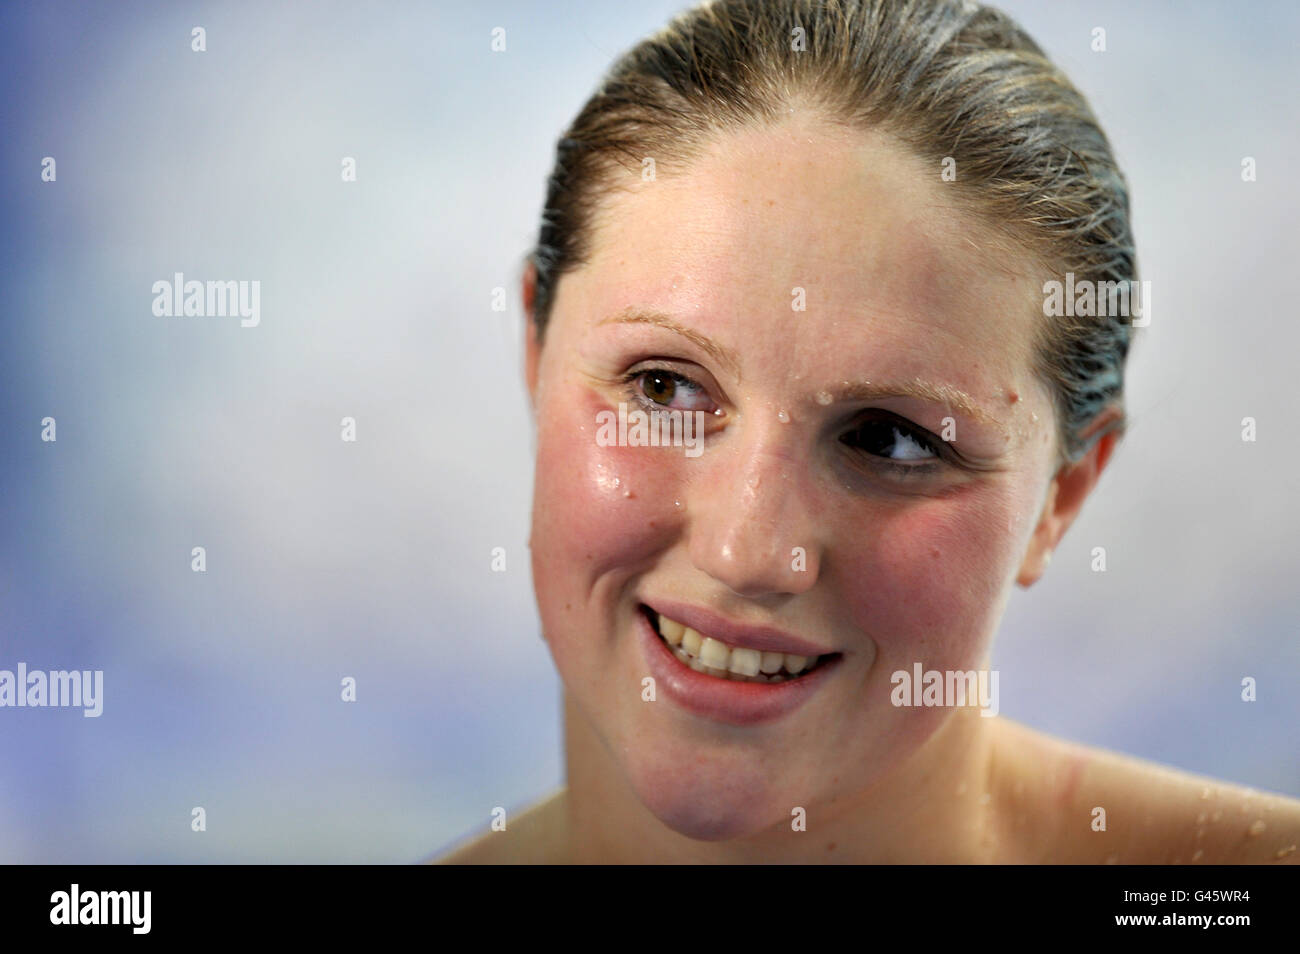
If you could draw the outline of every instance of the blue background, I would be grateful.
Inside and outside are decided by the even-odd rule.
[[[105,714],[88,720],[75,710],[0,709],[0,860],[47,862],[246,861],[416,861],[488,822],[492,807],[521,808],[562,782],[558,681],[538,632],[526,554],[533,440],[521,378],[519,266],[535,235],[555,140],[618,53],[664,23],[679,4],[561,4],[9,4],[0,9],[3,145],[0,149],[0,667],[104,669]],[[1299,208],[1294,3],[1005,3],[1091,99],[1131,181],[1142,274],[1153,283],[1153,318],[1129,365],[1130,432],[1040,585],[1014,593],[995,650],[1003,714],[1054,733],[1257,787],[1300,795],[1297,605],[1298,543],[1295,270]],[[261,322],[153,318],[151,284],[179,270],[194,278],[261,280]],[[358,182],[340,182],[341,157],[357,158]],[[207,547],[207,573],[190,572],[190,549]],[[358,419],[358,442],[340,441],[341,417]],[[1109,572],[1092,573],[1090,550],[1106,546]],[[339,702],[342,677],[357,679],[358,702]],[[1241,157],[1256,157],[1259,181],[1241,182]],[[1240,441],[1241,418],[1258,419],[1258,442]],[[1259,701],[1240,701],[1242,677],[1258,679]],[[42,157],[57,158],[57,183],[40,181]],[[57,443],[39,440],[44,416],[58,419]],[[207,29],[207,52],[190,51],[191,27]],[[190,831],[191,807],[206,808],[207,832]],[[491,548],[506,549],[506,572],[490,572]],[[1093,27],[1107,29],[1107,52],[1090,50]],[[506,28],[507,51],[490,51],[495,26]],[[490,309],[496,287],[507,288],[507,311]]]

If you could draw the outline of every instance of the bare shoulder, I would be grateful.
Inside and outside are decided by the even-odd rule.
[[[1108,750],[1069,742],[1001,718],[994,755],[998,777],[994,785],[1008,810],[1001,813],[999,824],[1010,861],[1046,863],[1112,864],[1300,864],[1300,799],[1216,780]]]
[[[566,789],[561,789],[514,816],[507,816],[505,830],[488,831],[433,859],[429,863],[445,864],[566,864],[567,836]]]

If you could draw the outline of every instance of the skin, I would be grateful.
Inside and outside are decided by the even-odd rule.
[[[885,137],[848,133],[801,113],[774,127],[727,134],[681,175],[631,183],[603,206],[588,263],[560,279],[544,343],[528,335],[526,374],[538,432],[531,552],[540,618],[565,688],[567,788],[446,860],[461,862],[1189,862],[1298,860],[1284,849],[1300,840],[1300,801],[1256,793],[1058,740],[972,709],[894,706],[893,671],[983,669],[1012,586],[1034,584],[1108,462],[1117,438],[1105,433],[1079,463],[1060,470],[1050,395],[1031,372],[1031,337],[1041,313],[1041,265],[961,208],[939,176]],[[665,698],[643,702],[644,657],[634,633],[638,604],[658,597],[704,606],[737,621],[773,624],[844,656],[835,673],[802,707],[774,722],[738,728],[694,715]],[[648,361],[698,383],[665,398],[668,407],[711,410],[705,451],[693,459],[679,448],[599,446],[595,415],[632,400],[625,377]],[[883,411],[936,438],[950,416],[964,465],[940,462],[931,476],[892,477],[871,454],[841,441],[865,418]],[[987,422],[947,400],[845,395],[847,383],[917,380],[964,392]],[[630,308],[667,314],[678,327],[605,320]],[[1107,809],[1107,831],[1091,828],[1096,805]],[[535,276],[527,273],[522,291],[531,315]],[[807,831],[791,830],[795,807],[806,811]],[[795,286],[806,290],[806,311],[790,307]],[[803,570],[791,567],[794,546],[807,553]],[[1107,412],[1092,427],[1103,432],[1115,417]]]

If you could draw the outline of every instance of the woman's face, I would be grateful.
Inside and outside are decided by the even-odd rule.
[[[1030,562],[1056,449],[1048,394],[1030,371],[1033,324],[1044,319],[1030,260],[957,210],[951,183],[892,144],[802,120],[726,137],[680,176],[630,180],[599,216],[590,262],[560,279],[543,347],[529,347],[538,440],[531,551],[542,628],[568,692],[640,799],[663,823],[691,837],[719,840],[790,823],[792,812],[863,790],[907,759],[953,715],[947,708],[897,707],[890,701],[894,671],[980,669],[1013,583]],[[803,650],[832,656],[806,675],[777,684],[723,679],[680,663],[646,617],[645,606],[728,646],[760,652]],[[629,413],[648,407],[706,413],[702,451],[683,446],[618,446],[616,428],[601,425],[623,403]]]

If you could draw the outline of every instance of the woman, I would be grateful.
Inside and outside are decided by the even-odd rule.
[[[1142,310],[1126,183],[1085,100],[1016,25],[999,12],[954,0],[722,2],[692,10],[621,58],[560,142],[539,238],[522,283],[528,327],[526,374],[538,431],[531,555],[542,629],[565,685],[566,789],[446,859],[464,862],[1297,862],[1300,804],[1051,738],[998,717],[989,647],[1013,585],[1032,586],[1098,480],[1124,430],[1124,363]],[[1056,308],[1051,288],[1096,289],[1092,307]]]

